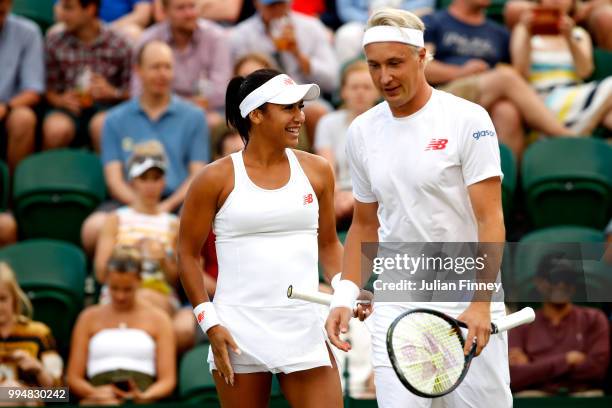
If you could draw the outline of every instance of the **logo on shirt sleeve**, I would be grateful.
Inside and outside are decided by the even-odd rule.
[[[480,130],[482,131],[477,131],[472,134],[472,137],[477,140],[478,140],[482,137],[490,136],[495,138],[496,134],[494,131],[490,130]]]
[[[425,151],[436,150],[441,150],[445,149],[448,142],[448,139],[432,139],[427,146],[425,150]]]

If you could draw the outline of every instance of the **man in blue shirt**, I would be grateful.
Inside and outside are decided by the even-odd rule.
[[[11,172],[15,168],[18,162],[34,150],[34,138],[36,122],[36,117],[31,108],[40,101],[40,96],[45,90],[44,82],[43,43],[39,28],[32,21],[10,14],[12,0],[0,0],[0,63],[2,67],[0,77],[0,135],[6,131],[6,136],[0,137],[0,143],[4,143],[3,139],[8,138],[7,153],[7,161]]]
[[[144,29],[148,26],[152,19],[153,13],[152,0],[102,0],[100,10],[100,18],[105,22],[110,24],[121,33],[129,40],[133,42],[137,41]]]
[[[425,37],[426,46],[436,58],[428,64],[425,72],[428,82],[458,96],[479,104],[489,111],[500,141],[512,149],[516,157],[520,157],[524,147],[524,135],[523,122],[533,129],[550,136],[569,136],[573,133],[563,126],[548,109],[523,78],[511,67],[499,65],[509,62],[509,34],[503,26],[486,19],[485,11],[490,4],[490,0],[454,0],[447,10],[441,10],[422,18],[426,26]]]
[[[171,94],[174,67],[171,48],[163,42],[153,41],[144,45],[139,52],[136,63],[136,73],[140,78],[142,85],[142,94],[114,108],[109,112],[104,124],[102,135],[101,154],[107,186],[112,198],[120,204],[130,204],[134,199],[134,193],[127,181],[125,164],[131,155],[133,146],[149,140],[158,140],[164,147],[168,162],[165,197],[160,206],[161,211],[175,212],[183,202],[191,179],[209,160],[209,135],[204,112],[194,105]],[[104,211],[98,211],[86,220],[83,227],[83,244],[86,250],[93,251],[101,227],[106,217]],[[111,209],[108,205],[105,210]]]

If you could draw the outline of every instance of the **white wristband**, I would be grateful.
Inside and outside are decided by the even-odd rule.
[[[342,273],[340,271],[339,273],[335,274],[331,280],[330,283],[332,288],[335,290],[339,282],[340,282]]]
[[[339,281],[334,289],[333,297],[330,305],[330,309],[333,309],[337,307],[346,307],[352,310],[359,295],[360,291],[359,287],[353,282],[350,280],[344,279]]]
[[[213,302],[205,302],[196,306],[193,310],[197,321],[199,325],[205,334],[211,327],[221,324],[217,316],[215,308]]]

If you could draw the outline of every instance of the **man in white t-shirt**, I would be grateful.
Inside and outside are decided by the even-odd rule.
[[[496,132],[486,111],[478,105],[429,87],[423,73],[429,57],[423,43],[424,24],[413,14],[402,10],[384,9],[371,15],[363,42],[371,76],[385,101],[355,119],[348,130],[347,153],[356,201],[352,224],[346,240],[342,279],[336,286],[326,328],[332,343],[345,351],[351,347],[337,337],[340,332],[345,332],[358,291],[363,282],[361,274],[361,243],[372,242],[460,242],[503,243],[505,238],[501,199],[501,169]],[[471,298],[471,302],[431,302],[419,305],[444,312],[467,323],[466,350],[476,341],[477,355],[465,379],[455,391],[436,400],[420,398],[409,392],[399,381],[392,368],[387,354],[385,340],[387,329],[396,316],[418,304],[406,302],[378,302],[371,317],[373,360],[378,403],[382,408],[431,407],[433,402],[454,407],[511,407],[511,402],[506,335],[490,336],[490,319],[505,315],[503,303]]]

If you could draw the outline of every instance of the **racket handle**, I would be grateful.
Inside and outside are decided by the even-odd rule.
[[[530,307],[526,307],[517,312],[510,314],[503,318],[498,320],[492,324],[492,334],[503,332],[524,324],[530,323],[535,320],[535,314],[534,310]]]
[[[296,290],[291,284],[287,290],[287,297],[291,299],[297,299],[329,306],[332,299],[332,295],[326,293],[318,292],[307,292]]]

